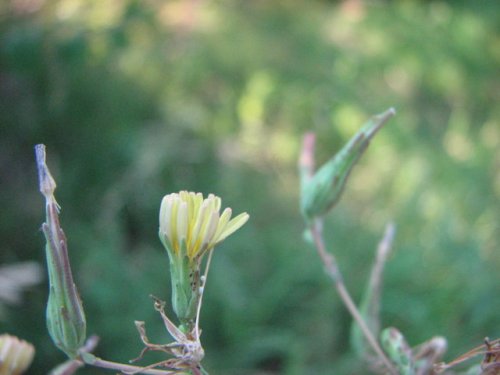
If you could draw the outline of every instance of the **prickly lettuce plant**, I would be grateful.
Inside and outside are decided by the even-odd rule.
[[[144,366],[137,366],[104,360],[92,354],[98,342],[98,336],[87,337],[85,311],[71,271],[67,242],[59,220],[59,206],[54,196],[56,184],[46,164],[45,146],[38,144],[35,148],[41,192],[46,201],[46,222],[41,226],[46,240],[47,269],[49,276],[49,295],[46,320],[50,337],[56,346],[67,355],[68,360],[54,369],[51,375],[71,375],[84,366],[93,366],[129,374],[186,374],[199,375],[208,373],[201,363],[206,353],[200,341],[201,331],[199,321],[211,258],[217,245],[244,225],[250,216],[245,212],[233,217],[230,207],[221,211],[222,199],[212,193],[205,197],[200,193],[182,191],[165,195],[160,205],[159,224],[159,237],[168,255],[172,290],[171,301],[175,319],[168,317],[165,311],[166,302],[153,296],[153,305],[173,341],[165,344],[154,344],[148,338],[145,321],[134,321],[144,347],[137,360],[142,359],[148,351],[162,352],[167,356],[164,360]],[[395,234],[395,224],[389,223],[375,253],[375,260],[360,303],[356,304],[350,295],[334,252],[328,248],[323,236],[325,216],[329,214],[341,198],[351,173],[372,139],[395,114],[395,110],[391,108],[369,119],[344,147],[316,170],[314,157],[315,136],[311,133],[305,135],[299,162],[301,189],[300,207],[306,227],[305,237],[315,248],[342,302],[353,318],[351,329],[351,342],[353,350],[372,372],[381,374],[402,375],[428,375],[451,371],[458,364],[478,355],[483,355],[482,363],[467,370],[462,374],[500,375],[500,341],[485,339],[485,343],[447,364],[439,363],[447,348],[446,338],[436,336],[412,348],[402,332],[395,327],[382,328],[380,312],[383,272]],[[0,362],[0,375],[17,372],[1,372],[6,363],[14,363],[10,357]]]

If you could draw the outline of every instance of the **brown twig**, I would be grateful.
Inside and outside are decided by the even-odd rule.
[[[500,339],[498,339],[491,341],[487,338],[485,338],[485,344],[476,347],[454,359],[454,360],[448,363],[439,363],[434,365],[434,369],[438,375],[439,374],[478,355],[484,355],[483,362],[481,366],[485,371],[489,366],[496,368],[500,362]],[[482,374],[486,374],[486,372],[482,372]]]

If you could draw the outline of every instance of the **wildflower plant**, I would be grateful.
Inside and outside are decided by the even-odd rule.
[[[46,201],[46,222],[41,226],[46,239],[46,253],[49,278],[49,297],[47,305],[47,327],[54,344],[67,355],[68,360],[54,369],[50,375],[71,375],[80,367],[88,365],[116,371],[125,374],[181,374],[202,375],[209,374],[201,365],[205,352],[201,344],[199,321],[206,281],[214,249],[217,245],[244,225],[250,217],[246,212],[233,217],[231,208],[222,209],[222,199],[212,193],[205,197],[200,193],[182,191],[165,195],[161,201],[159,217],[159,237],[168,254],[172,293],[171,300],[176,319],[169,318],[165,312],[166,302],[153,296],[154,308],[160,315],[166,330],[174,340],[166,344],[155,344],[148,339],[145,321],[134,321],[144,347],[134,362],[143,358],[148,351],[164,352],[168,357],[162,361],[142,367],[103,360],[92,354],[98,342],[98,337],[92,335],[86,340],[86,318],[71,270],[66,238],[59,222],[59,206],[54,198],[55,183],[46,164],[44,145],[36,145],[36,154],[41,191]],[[306,227],[306,239],[313,243],[338,295],[353,318],[351,329],[351,343],[354,351],[374,373],[397,375],[432,375],[446,371],[458,364],[477,355],[484,355],[482,363],[464,374],[500,375],[500,340],[485,340],[484,344],[448,363],[439,363],[447,348],[446,338],[436,336],[414,348],[396,327],[381,329],[380,308],[383,269],[390,252],[396,228],[390,222],[377,249],[373,267],[359,306],[352,299],[345,284],[334,253],[328,249],[323,237],[324,218],[339,201],[351,172],[373,138],[395,113],[393,108],[372,117],[338,153],[316,170],[314,157],[315,137],[311,132],[305,136],[299,163],[301,182],[301,196],[300,205]],[[12,341],[0,337],[0,375],[12,375],[21,373],[31,360],[33,352],[25,345],[21,362],[2,357]],[[7,371],[5,366],[14,366],[15,370]]]
[[[324,266],[327,274],[332,280],[335,288],[345,306],[353,318],[351,330],[351,343],[356,354],[367,363],[373,372],[381,374],[404,375],[432,375],[443,372],[468,359],[480,354],[485,356],[480,366],[473,367],[463,374],[500,375],[500,345],[498,341],[485,339],[485,344],[466,353],[448,364],[439,362],[448,347],[445,337],[436,336],[413,348],[409,345],[405,337],[398,329],[391,327],[380,330],[380,300],[383,268],[389,254],[396,229],[392,223],[388,224],[383,238],[379,244],[371,274],[359,307],[354,302],[347,289],[334,253],[328,250],[323,237],[324,216],[330,212],[340,199],[349,176],[354,166],[368,146],[371,140],[396,112],[391,108],[381,114],[373,116],[347,143],[342,149],[316,171],[314,169],[315,136],[311,132],[305,135],[299,163],[299,170],[301,178],[301,209],[306,225],[306,239],[313,243]]]
[[[311,132],[305,136],[299,164],[301,179],[301,210],[306,223],[307,238],[313,242],[329,276],[332,280],[335,288],[341,299],[354,320],[351,332],[352,344],[355,352],[366,361],[373,371],[381,374],[404,375],[429,374],[432,369],[432,365],[444,352],[446,345],[444,338],[436,337],[423,344],[423,354],[419,357],[416,350],[412,350],[401,333],[393,327],[380,331],[379,311],[380,307],[381,283],[383,268],[390,250],[395,233],[395,226],[388,223],[385,234],[378,247],[375,263],[360,306],[356,306],[345,284],[338,264],[333,252],[328,251],[323,235],[324,218],[339,201],[350,174],[372,139],[396,112],[391,108],[386,111],[371,118],[347,143],[342,149],[316,171],[314,169],[315,136]]]
[[[41,191],[46,201],[46,222],[41,226],[47,242],[46,249],[47,265],[49,276],[49,299],[47,305],[47,326],[53,343],[69,357],[68,361],[55,368],[50,374],[55,375],[71,375],[84,364],[119,371],[125,374],[190,374],[195,375],[208,374],[201,364],[205,352],[200,341],[199,317],[206,280],[214,247],[245,224],[250,216],[245,212],[231,219],[232,209],[226,207],[221,214],[222,199],[210,193],[205,199],[201,193],[183,191],[166,195],[161,202],[159,221],[159,236],[168,253],[172,286],[172,306],[180,324],[175,324],[164,312],[165,302],[153,296],[155,310],[159,312],[167,331],[174,340],[171,344],[152,344],[147,337],[144,321],[136,321],[135,325],[145,346],[137,360],[141,359],[147,351],[161,351],[173,357],[144,367],[133,366],[100,359],[91,353],[98,343],[98,337],[92,336],[86,340],[86,321],[82,303],[74,281],[70,265],[66,238],[59,222],[59,207],[54,196],[56,184],[46,164],[45,145],[37,145],[35,149]]]
[[[211,259],[212,252],[215,246],[245,224],[249,217],[248,213],[243,213],[231,219],[232,209],[226,208],[220,215],[221,199],[213,194],[204,199],[201,193],[182,191],[166,195],[161,202],[159,222],[159,237],[166,249],[170,260],[170,270],[172,290],[172,303],[173,309],[180,323],[178,327],[168,318],[164,310],[165,302],[153,297],[155,309],[159,312],[167,330],[174,339],[173,343],[165,345],[152,344],[147,337],[144,322],[139,321],[135,322],[145,347],[138,359],[142,358],[146,351],[162,351],[175,357],[160,363],[164,366],[180,370],[189,370],[194,374],[203,374],[207,372],[199,365],[204,356],[204,351],[200,341],[199,318],[204,290]],[[201,269],[204,258],[208,253],[208,258],[202,275]]]

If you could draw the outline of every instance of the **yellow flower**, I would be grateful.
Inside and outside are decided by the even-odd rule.
[[[8,334],[0,335],[0,375],[18,375],[23,373],[30,365],[33,359],[35,351],[33,345]]]
[[[174,311],[179,319],[185,332],[191,332],[195,324],[204,285],[201,275],[201,267],[203,255],[242,226],[249,218],[248,213],[243,213],[231,219],[232,212],[230,208],[225,208],[221,215],[221,199],[213,194],[204,199],[201,193],[183,191],[166,195],[161,203],[159,222],[159,236],[169,255],[172,292],[172,302]]]
[[[167,194],[162,201],[160,211],[160,225],[159,232],[161,240],[167,248],[176,255],[182,254],[184,248],[190,261],[196,260],[246,223],[249,217],[248,213],[242,213],[231,220],[232,210],[227,207],[220,215],[221,199],[213,194],[204,199],[201,193],[182,191],[178,193]]]

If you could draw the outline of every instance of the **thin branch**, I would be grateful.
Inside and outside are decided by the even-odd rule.
[[[79,359],[72,359],[63,363],[52,370],[48,375],[70,375],[74,374],[77,370],[85,365],[83,361]],[[93,335],[87,339],[84,346],[80,349],[79,353],[91,353],[96,347],[99,341],[99,336]]]
[[[198,303],[196,317],[195,330],[195,334],[197,341],[200,338],[199,323],[201,308],[203,296],[205,291],[205,287],[207,279],[208,271],[210,266],[214,248],[209,251],[207,262],[206,264],[204,273],[202,277],[202,282],[201,287],[202,289],[200,297]]]
[[[386,225],[386,227],[383,238],[379,242],[377,249],[375,261],[371,273],[365,296],[364,296],[359,309],[366,315],[368,315],[368,323],[374,335],[378,335],[380,328],[379,318],[380,312],[380,304],[382,289],[382,281],[383,271],[387,258],[390,253],[395,234],[395,224],[391,222]]]
[[[388,371],[393,375],[398,375],[398,371],[394,367],[381,348],[363,319],[344,284],[343,279],[336,260],[333,254],[329,253],[326,249],[322,234],[322,219],[317,219],[313,221],[310,229],[318,253],[325,267],[326,273],[330,276],[334,283],[334,286],[344,304],[352,316],[356,321],[371,347],[383,362]]]
[[[390,252],[394,238],[396,232],[394,223],[391,222],[386,225],[386,227],[383,238],[379,243],[377,249],[375,264],[373,268],[370,281],[370,285],[376,285],[379,290],[381,282],[383,269],[387,258]]]
[[[94,356],[90,355],[91,356],[81,356],[84,362],[89,365],[106,369],[115,370],[119,371],[126,374],[131,372],[139,374],[165,375],[178,375],[179,373],[174,371],[170,371],[153,369],[144,369],[146,368],[131,365],[127,365],[119,363],[104,360]]]

